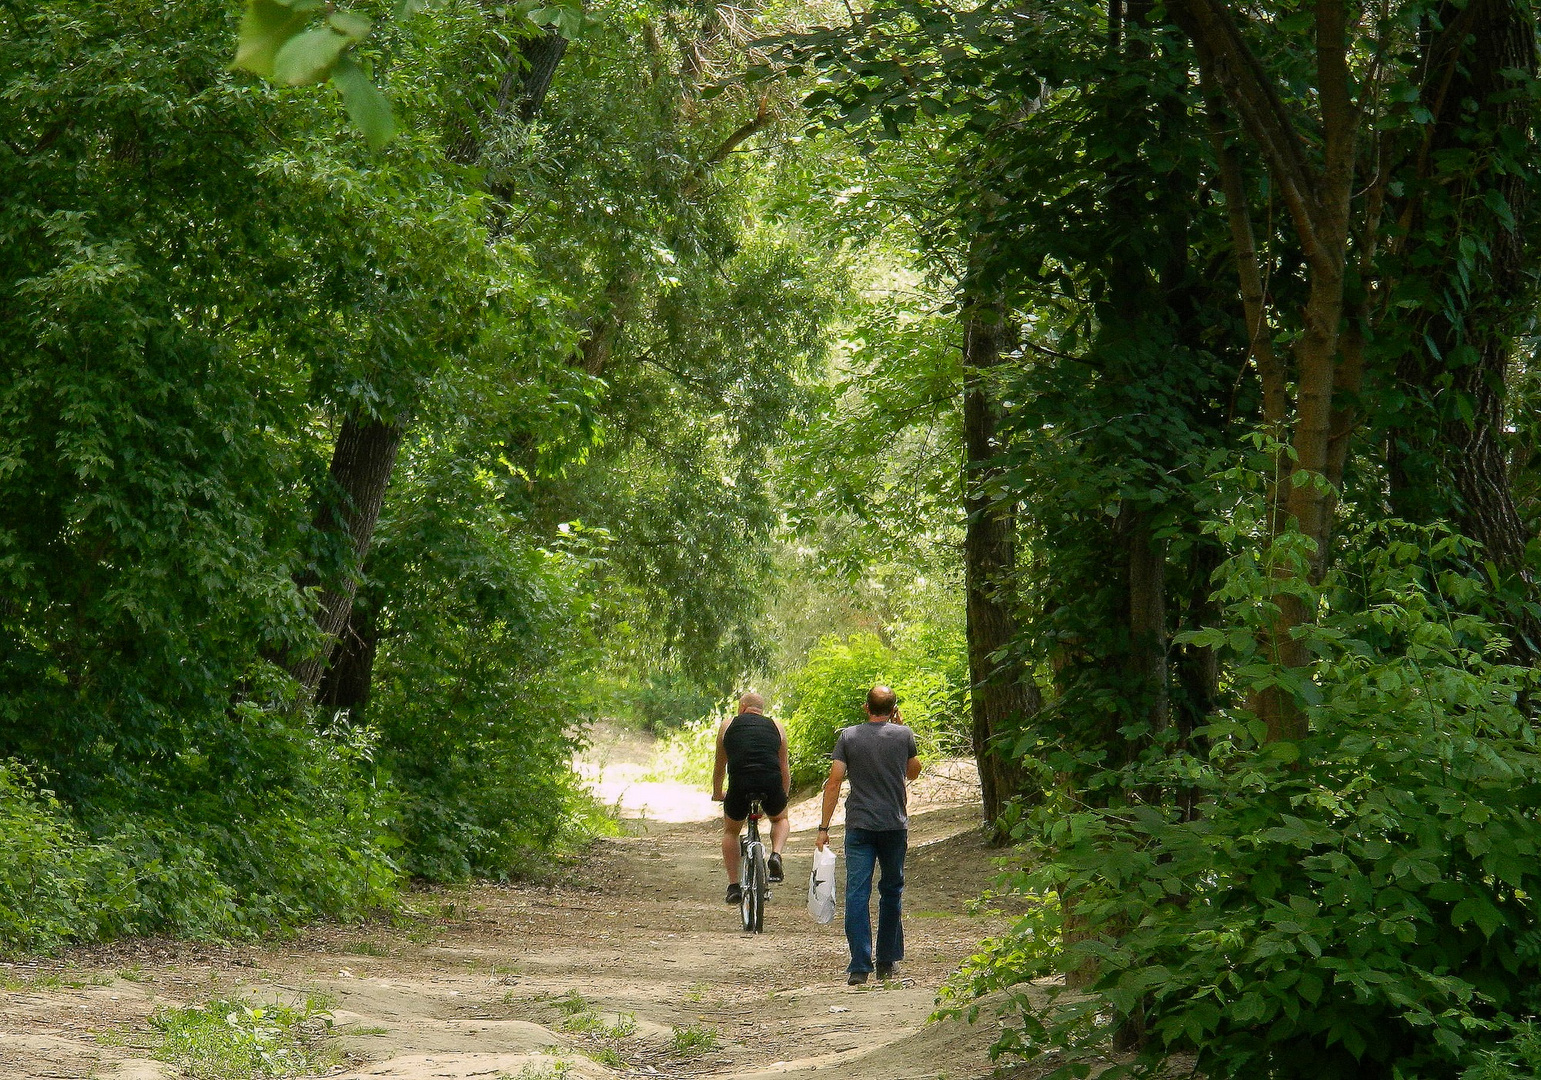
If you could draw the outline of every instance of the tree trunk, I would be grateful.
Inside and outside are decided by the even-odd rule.
[[[1318,582],[1325,569],[1336,503],[1332,487],[1340,481],[1355,418],[1337,395],[1356,392],[1362,376],[1363,353],[1358,336],[1343,335],[1348,248],[1359,116],[1352,100],[1348,58],[1348,12],[1345,0],[1317,0],[1314,10],[1320,164],[1312,163],[1301,131],[1307,119],[1291,113],[1248,44],[1225,0],[1175,0],[1168,9],[1196,46],[1205,86],[1222,95],[1256,144],[1298,236],[1307,271],[1308,289],[1301,332],[1294,343],[1295,395],[1287,429],[1294,460],[1278,470],[1271,500],[1269,547],[1288,529],[1294,528],[1313,545],[1306,571],[1307,581]],[[1274,610],[1260,637],[1264,651],[1285,668],[1304,668],[1311,656],[1296,632],[1313,617],[1298,592],[1297,567],[1279,563],[1273,569],[1279,585]],[[1258,693],[1253,706],[1265,724],[1269,741],[1298,740],[1307,733],[1307,719],[1290,693],[1274,686]],[[1250,245],[1241,234],[1242,219],[1232,216],[1233,238],[1239,259]],[[1256,349],[1265,322],[1251,311],[1247,321]],[[1240,266],[1243,296],[1256,294],[1250,270]],[[1261,371],[1267,358],[1255,352]]]
[[[567,39],[554,29],[550,29],[545,34],[525,41],[520,50],[521,68],[516,114],[523,123],[530,123],[538,116],[553,80],[555,72],[568,44]],[[507,97],[499,104],[506,109]]]
[[[1166,545],[1154,537],[1149,507],[1137,507],[1126,500],[1121,509],[1118,531],[1122,538],[1128,578],[1128,614],[1129,650],[1125,661],[1131,693],[1138,696],[1141,714],[1146,717],[1152,733],[1164,731],[1170,724],[1170,698],[1168,686],[1168,633],[1166,613]]]
[[[1425,81],[1419,98],[1435,119],[1417,154],[1418,184],[1402,215],[1412,249],[1408,263],[1425,267],[1432,280],[1420,293],[1444,298],[1445,308],[1429,312],[1412,336],[1415,345],[1397,370],[1410,399],[1433,407],[1413,411],[1411,421],[1392,431],[1389,452],[1394,510],[1418,522],[1452,517],[1464,534],[1478,541],[1505,576],[1534,591],[1524,552],[1529,538],[1513,497],[1503,432],[1508,362],[1518,314],[1530,310],[1535,290],[1529,279],[1533,261],[1523,231],[1494,212],[1491,199],[1496,196],[1520,222],[1528,199],[1521,170],[1492,165],[1507,134],[1531,129],[1535,110],[1523,82],[1537,73],[1535,28],[1515,0],[1473,0],[1465,5],[1443,4],[1424,37]],[[1517,613],[1511,660],[1533,663],[1541,646],[1541,624],[1523,609]],[[1454,177],[1437,175],[1438,161],[1454,155],[1488,162],[1482,169],[1465,165]],[[1487,240],[1484,260],[1461,251],[1460,241],[1474,236]],[[1430,228],[1430,198],[1447,200],[1454,209]]]
[[[348,623],[332,656],[330,665],[323,674],[317,697],[317,703],[335,712],[344,712],[356,717],[367,705],[370,694],[373,664],[377,653],[378,637],[378,596],[356,596]]]
[[[469,165],[477,161],[482,149],[482,132],[477,130],[513,114],[523,123],[531,123],[539,114],[567,45],[567,40],[554,29],[548,29],[545,33],[525,39],[515,53],[508,45],[499,46],[506,66],[490,110],[477,121],[461,121],[458,134],[448,140],[447,156],[458,163]]]
[[[404,430],[402,424],[362,418],[350,412],[339,431],[330,468],[328,489],[313,522],[316,531],[335,536],[345,564],[335,573],[324,576],[312,568],[298,582],[303,587],[321,586],[316,620],[323,639],[319,651],[292,664],[291,673],[303,684],[307,698],[314,698],[338,641],[348,623],[360,573],[368,552]]]
[[[965,353],[963,414],[965,535],[966,623],[971,689],[972,742],[980,774],[984,817],[994,827],[1009,800],[1022,790],[1022,772],[1001,740],[1041,708],[1040,692],[1013,647],[1017,629],[1012,584],[1015,561],[1015,526],[1013,513],[993,502],[989,488],[1001,471],[996,409],[989,380],[1001,360],[1001,335],[1006,323],[1002,304],[964,305]],[[997,830],[995,840],[1005,840]]]

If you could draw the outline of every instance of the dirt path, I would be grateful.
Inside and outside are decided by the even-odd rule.
[[[601,794],[628,813],[625,836],[601,843],[560,885],[437,889],[414,896],[416,915],[399,926],[316,929],[294,942],[258,947],[139,941],[76,952],[54,961],[0,967],[8,988],[0,998],[0,1077],[141,1080],[178,1076],[169,1066],[144,1059],[149,1017],[157,1008],[239,995],[294,1000],[316,991],[328,996],[346,1058],[330,1075],[363,1078],[777,1077],[787,1080],[832,1073],[860,1080],[961,1080],[989,1075],[990,1028],[951,1022],[926,1025],[939,985],[1003,920],[973,910],[993,867],[978,834],[970,763],[951,763],[916,784],[905,900],[907,957],[898,982],[853,989],[844,984],[845,947],[839,921],[820,927],[805,914],[803,893],[818,808],[810,801],[794,806],[787,883],[774,894],[762,936],[739,933],[736,910],[722,905],[718,828],[700,794],[671,785],[640,785],[637,747],[601,744],[590,771]]]

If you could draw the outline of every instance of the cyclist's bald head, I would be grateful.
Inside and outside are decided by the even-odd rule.
[[[747,712],[764,713],[765,703],[762,696],[753,692],[746,692],[740,695],[738,704],[740,713]]]

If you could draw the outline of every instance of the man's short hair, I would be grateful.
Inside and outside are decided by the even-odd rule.
[[[740,713],[752,711],[764,713],[765,703],[762,696],[753,692],[746,692],[740,695],[738,704]]]
[[[897,696],[891,688],[879,685],[872,688],[867,695],[866,702],[867,711],[874,716],[891,716],[897,705]]]

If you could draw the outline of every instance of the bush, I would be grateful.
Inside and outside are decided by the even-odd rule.
[[[266,723],[284,734],[285,756],[269,750],[270,782],[255,791],[233,776],[222,788],[194,768],[100,791],[98,800],[72,811],[19,762],[0,763],[0,943],[15,950],[45,951],[67,944],[133,934],[169,932],[197,937],[254,936],[285,929],[315,917],[354,918],[394,904],[399,874],[389,852],[390,801],[366,769],[367,738],[359,734],[316,733],[282,717],[247,708],[244,715],[249,728]]]
[[[715,762],[716,736],[719,725],[729,714],[725,711],[704,716],[665,737],[657,746],[653,766],[643,779],[669,781],[710,787]]]
[[[830,754],[841,728],[866,721],[865,698],[872,685],[883,683],[895,688],[903,721],[915,731],[922,756],[932,758],[959,751],[968,745],[968,719],[966,650],[960,636],[927,626],[901,631],[895,650],[887,647],[873,634],[854,634],[844,638],[826,638],[811,652],[805,665],[789,677],[793,710],[787,722],[789,750],[794,788],[816,784],[827,775]]]
[[[97,937],[120,921],[128,921],[120,903],[106,903],[134,886],[131,869],[120,853],[106,845],[92,844],[49,791],[40,788],[23,765],[13,761],[0,764],[0,941],[14,948],[47,949],[72,940]]]
[[[582,794],[571,767],[587,699],[585,675],[593,654],[586,636],[587,566],[581,551],[533,545],[523,522],[500,507],[497,475],[461,461],[455,442],[423,443],[402,475],[372,557],[371,594],[393,598],[379,609],[380,638],[373,693],[365,714],[381,733],[379,762],[401,794],[400,821],[403,869],[432,880],[456,880],[476,875],[500,879],[550,845],[570,822]]]
[[[1101,779],[1112,794],[1105,809],[1046,804],[1033,819],[1045,861],[1016,880],[1024,892],[1062,895],[1075,926],[1058,951],[1040,948],[1064,927],[1058,905],[1046,904],[973,966],[976,993],[1058,971],[1090,974],[1088,995],[1053,994],[1043,1008],[1015,998],[1017,1020],[999,1049],[1032,1057],[1054,1050],[1065,1055],[1051,1077],[1076,1075],[1116,1030],[1145,1034],[1134,1074],[1155,1076],[1173,1054],[1192,1055],[1206,1077],[1340,1078],[1478,1076],[1535,1041],[1525,1022],[1541,1005],[1541,833],[1534,814],[1541,797],[1541,756],[1524,702],[1537,690],[1535,673],[1500,662],[1506,641],[1478,612],[1486,601],[1486,578],[1459,537],[1410,531],[1364,536],[1323,588],[1320,622],[1307,631],[1316,662],[1307,673],[1278,669],[1258,653],[1248,618],[1277,584],[1265,568],[1235,563],[1220,595],[1232,602],[1233,631],[1203,631],[1196,642],[1233,650],[1247,684],[1289,686],[1311,719],[1311,734],[1299,743],[1263,743],[1260,722],[1241,708],[1226,709],[1200,734],[1207,753],[1157,752]],[[1187,789],[1199,812],[1184,813],[1181,798],[1151,799],[1151,792]]]

